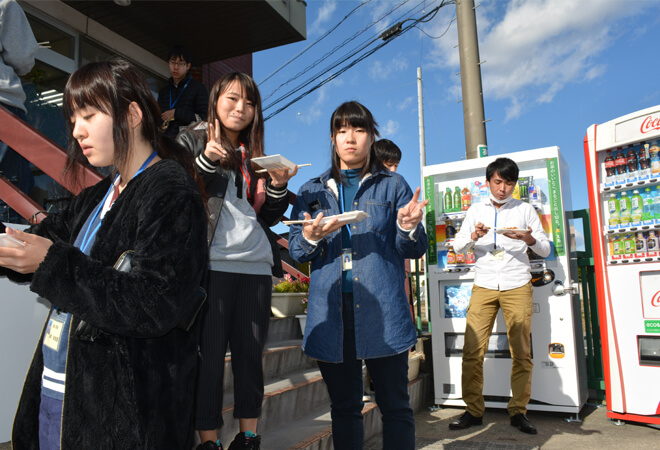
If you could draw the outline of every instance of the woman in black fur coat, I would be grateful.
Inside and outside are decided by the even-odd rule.
[[[7,228],[7,233],[26,243],[20,248],[0,248],[0,265],[4,274],[17,281],[29,281],[33,290],[53,305],[29,369],[14,424],[12,443],[15,449],[113,449],[189,449],[192,445],[192,418],[197,360],[198,326],[185,323],[199,308],[198,289],[207,259],[205,206],[194,176],[191,157],[173,142],[157,141],[158,106],[137,68],[120,59],[84,65],[70,77],[64,92],[64,111],[71,134],[66,173],[75,179],[83,163],[115,167],[112,176],[81,192],[64,211],[50,216],[24,233]],[[129,271],[112,268],[123,252],[134,251]]]

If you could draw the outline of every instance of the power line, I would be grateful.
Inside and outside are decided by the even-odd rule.
[[[363,6],[372,1],[373,0],[367,0],[362,3],[349,12],[349,13],[335,25],[316,40],[305,48],[274,71],[258,84],[260,85],[264,83],[277,73],[282,69],[291,63],[310,49],[320,42],[326,37],[330,34],[336,29],[354,13]]]
[[[406,19],[380,34],[365,41],[327,66],[318,73],[290,90],[263,108],[264,112],[293,95],[301,89],[307,86],[335,68],[361,52],[380,39],[387,39],[392,36],[386,36],[394,28],[399,27],[394,34],[398,34],[403,23],[411,19]],[[324,55],[312,64],[285,83],[286,84],[298,78],[315,66],[326,60],[328,56],[336,52],[341,47],[354,38],[365,31],[376,23],[382,20],[410,0],[408,0],[398,5],[387,13],[383,15],[377,20],[373,22],[367,27],[332,50]],[[399,16],[397,20],[406,15],[415,13],[415,10],[419,8],[424,2],[420,2],[416,6]],[[273,92],[264,99],[264,102],[274,94]],[[280,85],[276,90],[281,88],[284,85]]]
[[[419,19],[408,19],[395,25],[401,28],[400,30],[377,46],[352,61],[348,64],[304,92],[276,111],[267,116],[264,121],[268,120],[286,109],[293,104],[336,78],[361,61],[391,42],[397,37],[402,35],[419,23],[429,22],[441,8],[453,2],[446,2],[443,0],[441,4],[428,13],[423,16]],[[297,90],[278,100],[278,102],[291,95],[298,90],[309,85],[319,77],[333,69],[338,65],[345,62],[346,58],[328,69],[317,77],[305,83]],[[410,25],[403,27],[402,24],[408,21],[413,21]]]
[[[361,30],[346,39],[341,43],[317,59],[288,80],[276,88],[266,96],[262,100],[264,103],[274,95],[274,94],[282,88],[311,70],[312,69],[326,60],[340,49],[348,44],[367,31],[376,24],[410,1],[411,0],[404,0],[389,11],[381,16],[377,20],[373,21]],[[349,57],[364,49],[367,46],[374,42],[373,41],[378,39],[378,37],[363,42],[358,50],[352,49]],[[270,104],[269,107],[272,106],[282,99],[281,98]],[[295,92],[298,88],[294,88],[291,92]],[[332,30],[337,29],[336,25]],[[409,12],[403,14],[411,14]]]

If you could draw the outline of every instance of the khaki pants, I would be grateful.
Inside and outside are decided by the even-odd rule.
[[[467,411],[475,417],[482,417],[485,410],[483,394],[483,362],[498,310],[501,306],[507,329],[508,341],[512,358],[511,383],[512,397],[507,408],[510,416],[520,413],[526,413],[531,394],[531,383],[533,364],[531,358],[531,346],[532,286],[531,282],[521,287],[505,291],[492,290],[474,286],[472,292],[467,315],[465,338],[462,363],[462,397],[467,406]]]

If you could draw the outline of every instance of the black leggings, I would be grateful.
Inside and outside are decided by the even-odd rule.
[[[262,360],[263,351],[266,340],[270,318],[272,279],[270,275],[254,275],[209,271],[207,288],[208,296],[208,306],[202,320],[202,334],[200,343],[201,359],[197,382],[195,428],[199,430],[213,430],[222,426],[223,382],[225,357],[228,343],[231,349],[232,370],[234,378],[234,418],[256,418],[260,415],[264,392]]]

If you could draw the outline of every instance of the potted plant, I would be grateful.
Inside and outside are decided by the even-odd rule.
[[[300,310],[300,306],[303,299],[306,299],[309,288],[309,277],[294,278],[290,274],[286,274],[283,280],[273,287],[273,293],[271,307],[273,315],[277,317],[286,317],[296,315]]]

